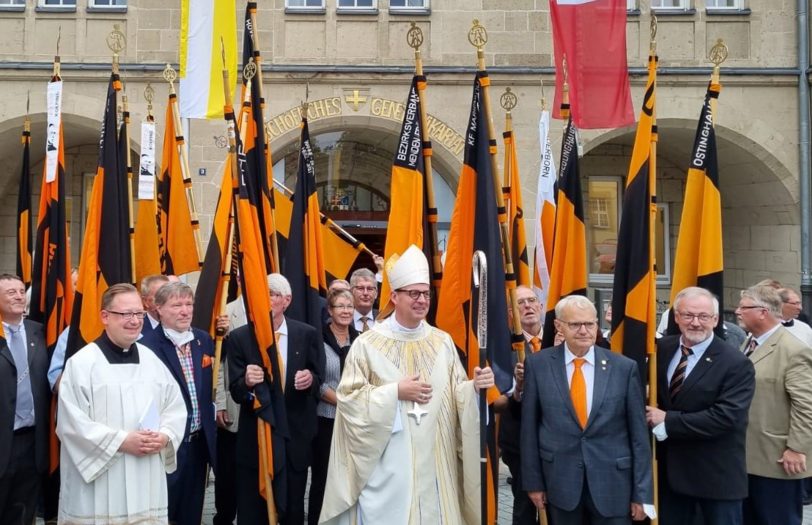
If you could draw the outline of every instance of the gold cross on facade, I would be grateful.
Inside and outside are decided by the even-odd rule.
[[[360,95],[360,90],[356,89],[352,91],[352,95],[345,95],[345,100],[347,103],[352,105],[352,109],[357,112],[359,109],[360,105],[364,104],[367,100],[367,97]]]

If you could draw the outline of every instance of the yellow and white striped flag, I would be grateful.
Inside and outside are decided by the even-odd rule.
[[[180,63],[180,108],[182,117],[207,119],[222,118],[225,102],[222,73],[223,65],[221,50],[221,38],[225,49],[226,61],[230,79],[237,79],[237,21],[235,0],[181,0]],[[227,99],[231,100],[231,93]]]

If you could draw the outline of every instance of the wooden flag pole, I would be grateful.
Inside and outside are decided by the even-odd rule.
[[[135,233],[133,211],[133,176],[131,152],[129,141],[129,129],[130,119],[127,96],[125,93],[122,97],[124,130],[126,134],[125,140],[126,156],[127,179],[129,232],[130,241],[131,277],[131,282],[135,284],[136,275],[135,248],[134,231]]]
[[[520,321],[520,313],[515,284],[515,274],[508,232],[507,217],[499,173],[494,125],[492,117],[489,84],[489,80],[482,83],[482,95],[483,111],[487,124],[492,176],[500,227],[506,278],[506,282],[512,279],[513,285],[508,284],[510,306],[513,313],[512,340],[513,350],[522,355],[524,351],[524,341]],[[468,40],[477,50],[477,69],[482,72],[486,71],[484,47],[488,39],[487,30],[475,19],[468,34]]]
[[[163,72],[164,79],[168,82],[170,95],[176,95],[171,100],[173,120],[176,136],[181,139],[177,143],[177,147],[181,162],[181,170],[186,196],[187,204],[189,208],[195,242],[195,246],[197,250],[198,269],[202,267],[201,248],[202,244],[199,228],[199,220],[194,198],[190,173],[188,155],[188,151],[186,147],[178,103],[177,93],[174,86],[174,82],[177,78],[177,73],[168,62]]]
[[[711,77],[711,84],[718,84],[720,79],[720,65],[727,59],[729,52],[727,45],[724,42],[720,37],[711,49],[709,53],[709,59],[714,65]],[[711,108],[711,116],[715,125],[715,119],[718,99],[714,97],[710,100]]]
[[[426,92],[427,80],[418,81],[417,87],[420,104],[420,119],[421,139],[423,144],[424,164],[424,183],[428,210],[423,211],[427,215],[429,231],[423,233],[429,235],[431,251],[430,261],[432,286],[437,290],[441,288],[442,270],[441,257],[438,250],[437,222],[438,218],[433,181],[432,156],[432,148],[427,116]],[[407,44],[414,49],[415,63],[415,73],[419,78],[424,76],[422,56],[420,48],[424,40],[423,31],[412,21],[411,26],[407,33]]]

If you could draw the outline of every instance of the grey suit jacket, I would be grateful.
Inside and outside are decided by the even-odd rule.
[[[51,392],[47,377],[49,361],[43,325],[25,318],[24,322],[28,353],[29,374],[34,401],[35,421],[35,461],[38,472],[45,472],[48,466],[48,453]],[[18,371],[8,345],[3,342],[0,346],[0,398],[4,400],[0,408],[0,478],[6,473],[12,450],[13,431],[16,403]]]
[[[812,350],[783,327],[779,327],[764,343],[758,346],[750,358],[755,368],[755,393],[750,407],[746,441],[746,460],[748,473],[770,478],[783,479],[800,479],[808,476],[808,472],[788,477],[778,462],[786,448],[808,455],[812,454],[812,378]]]
[[[634,361],[595,345],[595,370],[592,406],[585,430],[580,428],[570,397],[563,344],[528,356],[525,367],[525,382],[523,394],[521,452],[523,489],[527,491],[546,491],[549,503],[564,510],[572,510],[580,503],[585,479],[597,511],[604,517],[628,516],[630,503],[653,503],[651,452],[637,365]]]

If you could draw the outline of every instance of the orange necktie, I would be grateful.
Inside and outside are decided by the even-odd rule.
[[[571,381],[570,392],[573,405],[579,422],[582,429],[585,428],[587,421],[587,412],[586,383],[581,368],[585,361],[585,358],[575,358],[573,361],[574,368]]]
[[[283,391],[285,391],[285,365],[282,356],[281,352],[280,343],[281,338],[284,334],[279,331],[275,332],[277,355],[278,363],[279,367],[280,379],[280,385]]]
[[[541,348],[541,340],[537,337],[535,336],[531,338],[530,343],[532,351],[532,353],[538,352]]]

